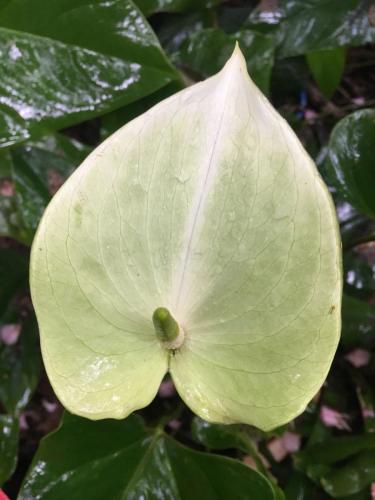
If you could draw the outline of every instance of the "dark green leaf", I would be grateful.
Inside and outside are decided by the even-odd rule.
[[[288,480],[287,485],[285,489],[285,495],[287,500],[316,500],[317,496],[316,488],[315,488],[313,483],[303,474],[295,471]]]
[[[298,463],[305,466],[317,464],[322,465],[329,465],[343,460],[365,450],[372,450],[372,453],[375,453],[375,434],[369,434],[371,433],[356,436],[354,435],[327,439],[321,443],[317,443],[310,446],[303,451],[298,453]]]
[[[23,232],[20,221],[15,197],[14,186],[12,179],[12,160],[9,151],[5,150],[0,150],[0,236],[8,236],[22,241],[23,237]]]
[[[318,50],[332,49],[348,45],[355,46],[375,42],[375,28],[370,21],[370,2],[355,0],[290,0],[283,2],[261,2],[257,8],[251,13],[245,25],[265,33],[272,33],[279,48],[278,53],[279,57],[290,57]]]
[[[0,196],[0,235],[10,236],[26,244],[31,244],[35,230],[46,205],[51,197],[62,183],[84,159],[90,151],[88,147],[60,134],[46,136],[38,141],[31,142],[8,151],[0,151],[0,161],[2,154],[9,156],[9,171],[3,179],[11,183],[12,196]]]
[[[340,223],[340,229],[344,250],[348,250],[360,244],[370,240],[372,235],[375,239],[375,220],[358,213],[353,207],[346,202],[337,201],[336,204],[337,212]],[[326,167],[329,162],[325,162]]]
[[[146,16],[150,15],[157,12],[180,12],[193,10],[200,9],[211,8],[220,3],[220,0],[135,0],[134,4],[135,3]]]
[[[39,342],[35,318],[25,319],[20,310],[17,302],[24,297],[28,283],[28,264],[27,259],[13,250],[0,249],[0,327],[3,335],[5,328],[21,329],[18,339],[13,343],[5,343],[4,339],[0,339],[0,405],[9,413],[17,414],[28,402],[38,382],[41,368]]]
[[[8,415],[0,415],[0,486],[8,479],[15,469],[17,461],[18,441],[18,420]]]
[[[307,60],[311,71],[318,86],[326,98],[330,99],[339,85],[345,67],[346,49],[342,47],[337,48],[306,53]]]
[[[146,430],[136,415],[122,421],[106,420],[93,422],[82,418],[65,415],[61,429],[44,439],[35,457],[20,494],[20,499],[38,498],[58,500],[62,499],[77,500],[110,498],[139,499],[184,499],[188,500],[233,499],[270,500],[274,498],[271,487],[265,478],[237,461],[223,457],[201,453],[182,446],[159,430],[153,431]]]
[[[348,294],[355,292],[356,298],[370,299],[375,289],[375,265],[370,265],[361,254],[353,250],[344,254],[343,265],[344,263],[345,288]]]
[[[367,348],[371,348],[375,346],[375,305],[355,298],[344,295],[343,299],[342,312],[343,325],[341,343],[347,349],[360,346]]]
[[[370,22],[369,16],[370,2],[358,0],[290,0],[276,3],[272,2],[267,3],[263,2],[251,14],[246,25],[273,34],[279,46],[279,57],[286,57],[298,55],[313,51],[329,49],[344,46],[355,46],[375,42],[375,28]]]
[[[310,74],[308,66],[304,57],[294,57],[296,58],[276,59],[272,72],[271,79],[271,93],[273,101],[281,105],[285,104],[285,100],[289,101],[291,97],[295,99],[300,99],[301,92],[306,88],[310,78]],[[289,114],[292,116],[292,120],[288,120],[294,129],[295,127],[293,121],[301,124],[301,117],[297,116],[294,110]]]
[[[371,450],[360,454],[322,479],[321,482],[325,490],[333,497],[345,497],[359,492],[372,482],[375,481],[375,451]]]
[[[295,5],[293,12],[285,24],[285,36],[280,49],[280,55],[287,56],[300,54],[315,50],[319,50],[348,45],[354,46],[375,41],[375,29],[370,23],[368,15],[369,3],[357,0],[333,0],[329,1],[323,0],[315,0],[308,2],[297,0],[290,3]]]
[[[192,435],[195,440],[208,448],[216,450],[222,450],[230,448],[235,448],[252,457],[258,470],[267,477],[268,477],[274,489],[276,499],[284,499],[283,493],[279,488],[275,479],[269,473],[264,464],[255,444],[251,438],[247,427],[242,425],[233,425],[213,424],[205,421],[196,416],[192,423]]]
[[[153,32],[131,0],[101,2],[82,0],[68,0],[63,2],[59,0],[15,0],[5,5],[0,11],[0,50],[3,55],[0,61],[0,90],[1,96],[0,123],[0,145],[6,146],[45,133],[47,129],[58,129],[117,108],[155,91],[176,78],[176,74],[166,59]]]
[[[238,41],[246,59],[250,75],[257,85],[263,92],[268,93],[271,72],[273,64],[274,47],[273,40],[271,37],[249,30],[243,30],[230,35],[219,29],[205,29],[194,34],[183,44],[179,51],[174,57],[175,62],[191,69],[197,72],[203,77],[207,77],[219,71],[223,66],[233,51],[236,41]]]
[[[29,401],[32,394],[36,387],[39,380],[41,369],[41,364],[38,333],[36,321],[33,317],[21,325],[21,332],[17,342],[12,345],[6,345],[0,342],[0,402],[5,408],[7,412],[17,415],[26,405]]]
[[[224,450],[230,448],[238,449],[254,458],[258,469],[264,473],[266,472],[258,453],[256,446],[251,439],[249,433],[245,430],[245,426],[239,425],[232,425],[214,424],[204,421],[198,417],[194,417],[192,425],[192,436],[197,442],[209,448],[216,450]]]
[[[240,30],[242,27],[245,19],[247,19],[253,9],[253,7],[249,1],[246,5],[245,1],[244,4],[239,6],[228,3],[223,3],[218,7],[217,16],[218,25],[227,33],[233,33]]]
[[[26,243],[31,243],[35,231],[44,210],[51,197],[82,160],[63,149],[51,151],[45,148],[43,143],[36,145],[31,145],[21,146],[12,150],[13,169],[12,174],[12,178],[15,186],[17,207],[20,217],[22,225],[28,236]]]
[[[166,17],[161,19],[157,30],[157,34],[161,44],[165,51],[170,55],[178,51],[184,42],[195,33],[199,32],[204,29],[212,27],[212,14],[208,11],[200,11],[183,15],[179,14],[171,14]]]
[[[249,448],[253,449],[254,447],[247,433],[242,425],[232,425],[214,424],[204,421],[198,417],[194,417],[192,425],[192,437],[198,442],[209,448],[221,450],[231,448],[237,448],[245,453],[249,453]]]
[[[8,311],[12,299],[16,292],[27,287],[28,273],[28,264],[27,259],[13,250],[4,249],[0,249],[0,284],[1,282],[0,291],[0,321],[2,321],[4,316]]]
[[[357,395],[361,409],[363,421],[364,421],[364,428],[367,433],[375,433],[375,395],[371,385],[361,373],[357,370],[351,369],[353,380],[356,386]]]
[[[375,132],[375,110],[367,109],[354,112],[343,119],[336,125],[331,135],[329,146],[329,159],[328,166],[332,181],[342,196],[350,203],[360,211],[375,218],[375,198],[374,194],[375,176],[375,168],[373,151]]]

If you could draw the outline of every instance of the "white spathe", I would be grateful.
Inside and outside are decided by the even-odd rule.
[[[40,328],[43,356],[49,378],[60,400],[72,412],[90,418],[121,418],[146,405],[155,397],[163,376],[169,369],[181,397],[193,411],[206,420],[225,423],[244,422],[266,430],[283,424],[302,412],[324,381],[337,346],[340,330],[341,288],[341,248],[334,207],[329,194],[314,165],[291,129],[249,78],[243,56],[238,47],[220,73],[165,100],[115,133],[93,152],[62,187],[45,212],[32,248],[31,275],[32,295]],[[186,334],[182,346],[173,354],[156,339],[151,316],[157,307],[167,307]]]

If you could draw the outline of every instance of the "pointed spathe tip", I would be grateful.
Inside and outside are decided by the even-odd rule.
[[[238,41],[236,41],[235,44],[235,46],[230,59],[237,59],[246,64],[246,62],[242,52]]]
[[[231,56],[225,65],[224,68],[234,67],[238,67],[245,71],[247,74],[247,68],[246,61],[240,48],[238,41],[236,41],[234,49]]]

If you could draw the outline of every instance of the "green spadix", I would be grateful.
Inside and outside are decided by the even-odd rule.
[[[183,333],[179,326],[175,320],[167,309],[163,307],[158,307],[154,312],[152,317],[155,330],[158,339],[164,343],[167,348],[175,349],[181,346],[183,339]]]

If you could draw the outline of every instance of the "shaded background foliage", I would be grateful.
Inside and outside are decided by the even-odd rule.
[[[371,498],[371,484],[375,482],[375,220],[375,4],[368,0],[47,0],[0,0],[0,485],[10,498],[31,498],[173,498],[323,499],[332,497],[356,500]],[[28,291],[28,262],[30,246],[39,220],[49,199],[94,146],[121,126],[171,94],[220,70],[238,39],[253,79],[295,130],[329,186],[336,204],[343,242],[344,287],[342,340],[326,383],[302,415],[289,424],[266,434],[248,426],[209,425],[196,417],[181,403],[169,379],[165,380],[153,405],[123,421],[92,422],[66,414],[58,432],[38,442],[59,425],[63,411],[48,383],[41,363],[37,326]]]

